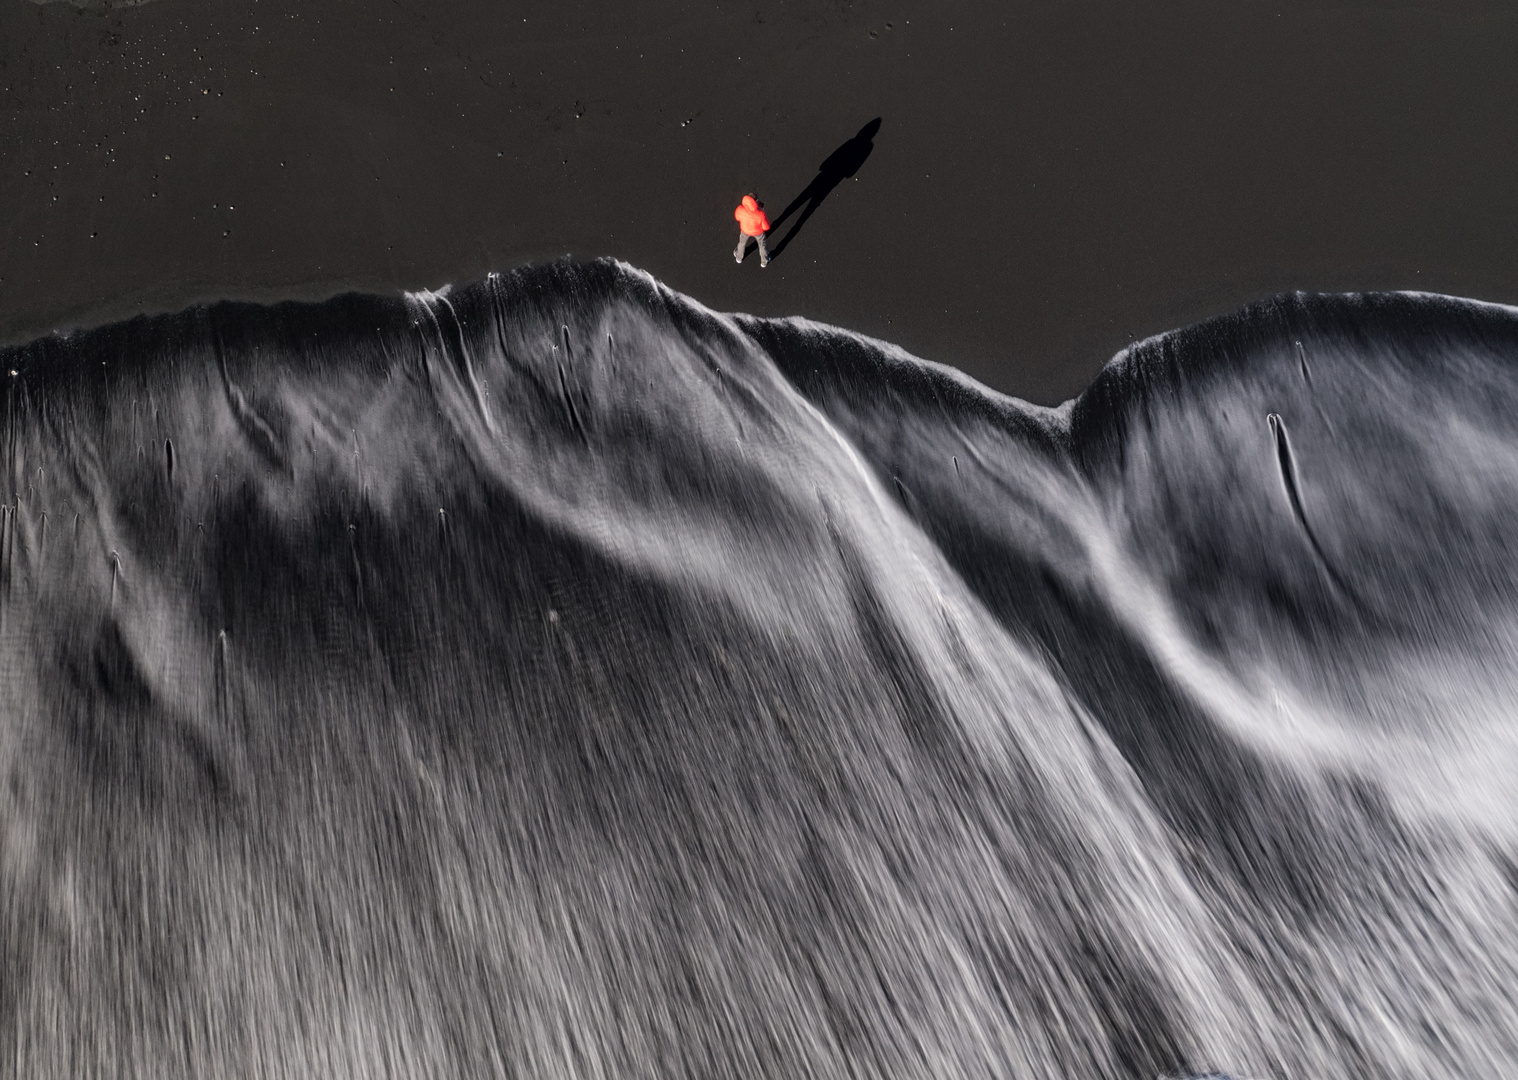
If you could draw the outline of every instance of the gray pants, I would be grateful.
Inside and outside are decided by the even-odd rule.
[[[752,238],[745,234],[740,232],[740,237],[738,245],[734,253],[736,262],[742,263],[749,239],[757,240],[761,268],[766,266],[769,260],[764,233]]]

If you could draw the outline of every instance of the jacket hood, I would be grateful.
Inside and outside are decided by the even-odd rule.
[[[754,196],[750,195],[745,195],[742,200],[743,207],[751,211],[758,209],[758,203]]]

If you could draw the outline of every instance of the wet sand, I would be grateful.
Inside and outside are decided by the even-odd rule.
[[[1518,17],[1496,4],[1040,4],[1014,11],[993,2],[514,3],[419,2],[294,4],[291,0],[169,0],[109,10],[2,0],[0,21],[0,341],[221,296],[265,298],[436,286],[563,255],[621,257],[717,309],[809,316],[880,336],[1019,396],[1052,403],[1075,393],[1125,343],[1280,290],[1416,288],[1518,302],[1518,108]],[[813,183],[819,164],[875,117],[882,124],[858,170],[831,187],[770,268],[734,264],[731,206],[753,189],[774,216]]]

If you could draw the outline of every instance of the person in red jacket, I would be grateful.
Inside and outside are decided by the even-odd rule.
[[[740,229],[740,237],[738,245],[734,253],[736,261],[741,264],[744,258],[749,238],[754,237],[757,242],[761,267],[767,266],[769,258],[766,246],[765,233],[771,228],[769,220],[755,196],[751,194],[744,196],[740,205],[735,209],[734,214]]]

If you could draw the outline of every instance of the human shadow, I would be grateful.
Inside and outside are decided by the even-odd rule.
[[[873,138],[880,129],[882,120],[877,117],[862,128],[855,135],[832,152],[819,167],[818,172],[808,185],[771,223],[771,232],[777,232],[782,224],[799,210],[799,215],[786,234],[768,253],[771,261],[779,257],[827,196],[844,180],[854,176],[873,150]]]

